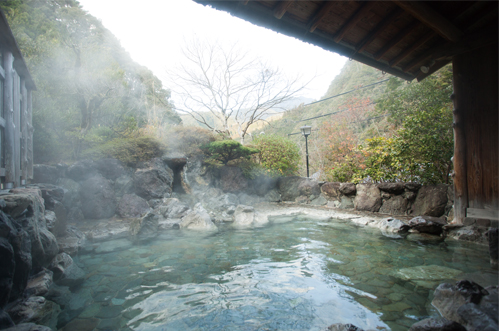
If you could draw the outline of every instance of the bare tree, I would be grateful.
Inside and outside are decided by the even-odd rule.
[[[242,143],[251,125],[283,110],[279,105],[295,97],[304,89],[306,84],[299,84],[299,77],[289,79],[278,68],[274,68],[256,58],[251,58],[236,45],[226,48],[217,43],[210,44],[197,41],[188,44],[183,50],[184,57],[186,62],[169,75],[175,87],[173,91],[182,98],[181,107],[177,107],[178,111],[188,114],[197,121],[212,130],[230,136],[231,123],[237,127],[237,131]]]

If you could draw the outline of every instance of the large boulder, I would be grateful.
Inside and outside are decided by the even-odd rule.
[[[147,214],[140,218],[134,219],[130,225],[130,232],[136,240],[140,240],[141,241],[150,239],[155,237],[158,235],[159,223],[159,216],[153,212],[149,211]]]
[[[295,201],[297,197],[302,196],[309,198],[313,196],[313,200],[320,195],[321,191],[320,187],[318,182],[304,177],[295,176],[283,177],[279,178],[278,183],[278,188],[281,194],[282,201]]]
[[[395,195],[397,196],[393,196],[388,199],[384,201],[380,209],[379,208],[379,213],[381,213],[391,215],[405,215],[408,209],[408,205],[409,203],[407,199],[400,195]]]
[[[377,184],[377,186],[380,190],[393,194],[400,194],[404,192],[405,188],[405,184],[401,182],[394,182],[396,183],[388,182],[384,182],[386,183],[381,183]]]
[[[87,178],[94,177],[97,173],[97,169],[95,163],[91,160],[82,160],[75,163],[68,167],[66,177],[67,177],[77,182],[85,181]]]
[[[447,224],[444,218],[441,218],[429,216],[418,216],[411,219],[408,224],[411,228],[418,231],[422,233],[427,233],[436,235],[440,235],[443,231],[443,226]]]
[[[49,289],[53,282],[53,272],[46,269],[44,269],[37,274],[32,276],[29,280],[26,287],[25,292],[26,296],[42,296],[46,295],[49,291]]]
[[[276,189],[277,185],[277,178],[273,178],[265,175],[260,175],[250,181],[250,185],[254,193],[262,197],[266,196],[268,193]]]
[[[32,323],[45,325],[54,330],[56,330],[57,320],[61,310],[59,305],[40,296],[32,296],[25,301],[18,304],[11,308],[8,312],[15,324],[24,323]]]
[[[338,200],[341,194],[340,189],[341,183],[337,182],[325,182],[321,187],[321,191],[325,197],[329,200],[334,199],[334,200]]]
[[[49,270],[53,272],[53,277],[57,284],[61,286],[66,286],[73,287],[81,284],[84,280],[85,273],[81,268],[76,265],[70,255],[66,253],[59,253],[53,260],[49,266]]]
[[[225,192],[240,192],[248,190],[248,179],[244,175],[242,169],[239,167],[235,167],[225,166],[220,169],[220,188]]]
[[[217,231],[218,229],[215,224],[211,220],[211,218],[207,211],[198,203],[194,208],[194,210],[190,212],[185,216],[183,217],[181,222],[180,222],[178,227],[192,230],[211,231]]]
[[[339,189],[341,193],[347,196],[355,195],[356,193],[356,185],[353,183],[341,183]]]
[[[55,166],[46,165],[42,164],[37,164],[33,165],[33,182],[36,183],[43,183],[56,184],[57,179],[62,176],[61,175],[61,171]]]
[[[356,188],[357,192],[354,202],[355,208],[357,210],[363,211],[378,212],[381,206],[382,202],[380,191],[375,184],[357,184]]]
[[[239,205],[236,208],[234,215],[234,221],[232,225],[233,227],[240,228],[247,228],[252,226],[254,221],[255,213],[254,207],[251,206]]]
[[[160,160],[151,161],[148,168],[137,169],[133,177],[133,181],[136,194],[147,200],[154,199],[160,199],[165,197],[169,197],[172,191],[173,177],[173,171]]]
[[[155,209],[155,210],[165,218],[181,218],[187,214],[190,208],[181,202],[176,198],[166,198],[162,204]]]
[[[187,159],[186,163],[181,173],[182,175],[182,182],[185,186],[184,188],[188,193],[198,191],[205,191],[209,189],[211,184],[213,180],[213,174],[209,170],[208,166],[204,164],[202,156],[198,156]]]
[[[110,181],[99,175],[93,175],[82,183],[81,192],[81,199],[82,205],[81,209],[86,219],[100,219],[112,217],[115,213],[116,209],[116,205],[114,191],[110,182]]]
[[[0,265],[2,266],[0,269],[0,307],[4,307],[9,301],[10,294],[12,289],[15,269],[15,261],[14,250],[8,239],[4,237],[0,237]]]
[[[67,226],[65,235],[57,238],[59,249],[60,252],[64,252],[74,257],[83,246],[85,242],[86,238],[84,233],[77,228],[73,226]]]
[[[116,197],[121,197],[126,194],[129,194],[134,192],[134,185],[133,178],[126,174],[119,177],[114,181],[114,185],[115,193]]]
[[[116,211],[118,215],[124,218],[135,218],[144,216],[150,209],[149,205],[146,200],[134,194],[125,194],[121,199],[118,204]]]
[[[95,167],[100,174],[107,179],[115,181],[117,178],[126,174],[125,168],[119,160],[112,158],[105,158],[99,160],[95,162]]]
[[[447,185],[443,184],[435,185],[422,186],[419,190],[415,201],[410,212],[414,215],[418,216],[423,215],[439,217],[444,214],[448,199],[447,192]]]
[[[63,205],[64,205],[68,211],[72,208],[81,206],[80,197],[81,185],[75,181],[69,178],[61,178],[57,180],[56,184],[63,189],[64,195],[62,201]]]
[[[398,234],[407,232],[409,228],[409,226],[404,223],[400,220],[392,218],[388,218],[381,220],[381,221],[378,226],[382,232],[391,233],[398,233]]]

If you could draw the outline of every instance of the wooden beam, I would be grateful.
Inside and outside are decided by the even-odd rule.
[[[13,66],[14,58],[12,53],[8,51],[4,51],[3,58],[3,67],[5,71],[4,88],[4,118],[6,122],[4,134],[4,140],[2,148],[4,148],[5,172],[5,183],[15,183],[15,165],[14,132],[15,128],[13,115],[14,111],[14,77]]]
[[[422,81],[422,80],[431,75],[452,61],[448,59],[445,60],[442,60],[436,61],[434,65],[430,66],[428,72],[425,73],[421,71],[420,72],[417,76],[416,78],[418,82]]]
[[[468,208],[467,207],[466,212],[467,217],[480,219],[499,220],[499,211],[497,210],[475,209],[477,208]]]
[[[336,43],[338,43],[342,40],[346,33],[352,29],[367,13],[373,6],[375,3],[375,1],[368,1],[370,2],[365,2],[360,5],[360,6],[355,12],[345,23],[339,30],[335,35],[333,39]]]
[[[463,37],[464,33],[450,21],[423,2],[417,1],[409,1],[393,0],[397,5],[429,27],[447,40],[454,42],[458,41]]]
[[[313,32],[318,26],[321,21],[327,16],[332,8],[336,5],[336,1],[325,1],[324,3],[311,20],[309,24],[310,25],[309,32]]]
[[[414,21],[408,25],[386,44],[377,52],[375,53],[374,58],[377,60],[381,59],[382,57],[394,47],[402,40],[407,36],[411,34],[421,23],[416,20]]]
[[[397,7],[390,12],[364,39],[356,46],[356,51],[361,52],[365,50],[365,49],[375,38],[381,34],[386,27],[401,14],[404,12],[401,9]]]
[[[408,56],[412,54],[414,50],[415,50],[425,43],[433,37],[435,36],[433,32],[428,32],[421,38],[415,42],[394,58],[389,62],[390,67],[394,67],[395,66]]]
[[[274,17],[278,19],[281,19],[284,15],[289,7],[293,4],[294,1],[292,0],[290,1],[279,1],[275,8],[274,9]]]

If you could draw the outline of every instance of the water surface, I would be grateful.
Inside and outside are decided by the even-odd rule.
[[[75,259],[88,275],[87,281],[73,294],[72,301],[80,303],[66,306],[60,320],[60,327],[72,320],[71,328],[78,324],[95,326],[99,330],[322,330],[334,323],[351,323],[366,329],[405,330],[418,320],[438,314],[430,305],[433,290],[441,281],[453,282],[465,275],[488,282],[497,280],[497,271],[489,266],[487,247],[449,240],[444,243],[426,244],[382,236],[378,229],[359,228],[346,221],[321,219],[304,216],[275,217],[267,227],[239,231],[226,226],[217,233],[209,235],[180,230],[173,230],[163,233],[154,240],[134,244],[125,238],[96,244],[91,250]]]

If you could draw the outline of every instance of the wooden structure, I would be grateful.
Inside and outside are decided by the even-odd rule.
[[[24,60],[3,12],[0,11],[0,117],[0,176],[2,188],[11,188],[26,184],[33,176],[33,152],[32,99],[32,92],[36,87],[30,75]]]
[[[311,0],[282,1],[270,0],[239,0],[235,1],[193,0],[201,4],[210,6],[259,25],[337,53],[407,80],[422,80],[447,64],[453,62],[454,88],[454,121],[455,145],[454,165],[455,203],[455,221],[462,224],[466,217],[492,219],[498,219],[499,200],[498,71],[498,1],[331,1]]]

